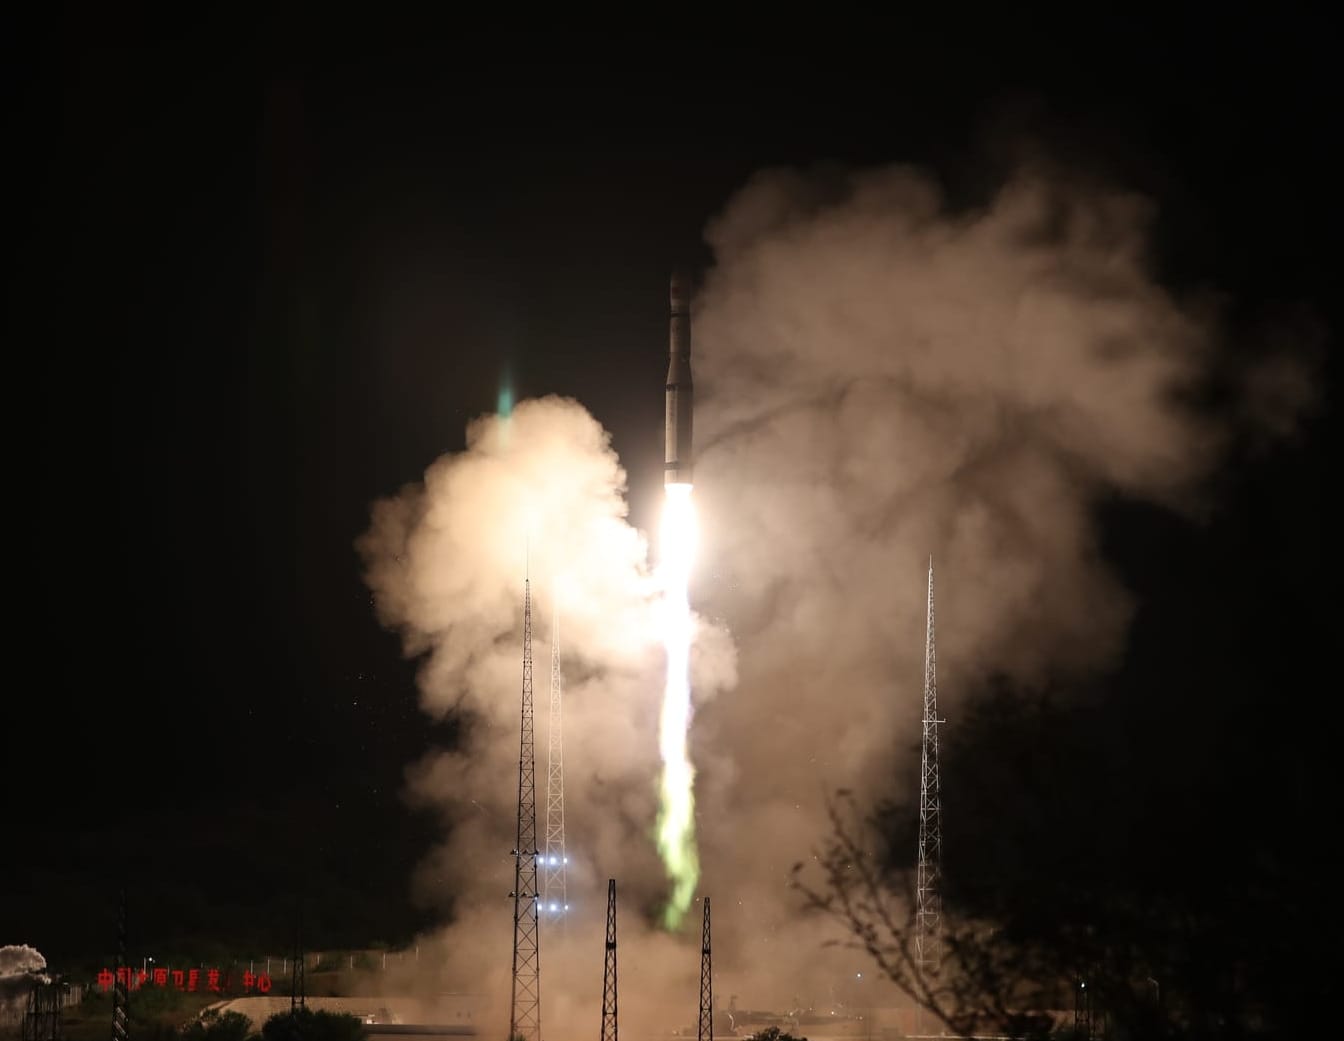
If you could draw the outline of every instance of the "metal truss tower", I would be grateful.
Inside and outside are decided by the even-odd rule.
[[[711,937],[710,898],[705,896],[702,937],[700,997],[697,1041],[713,1041],[713,1019]]]
[[[540,1041],[540,1000],[537,861],[538,857],[536,824],[533,683],[530,580],[525,580],[521,725],[516,843],[515,850],[514,925],[513,970],[509,1040]]]
[[[555,918],[560,918],[568,910],[566,880],[567,857],[565,846],[564,809],[562,702],[563,684],[560,664],[558,607],[553,616],[551,651],[551,678],[548,747],[547,808],[545,850],[542,857],[543,871],[542,910]]]
[[[126,946],[127,918],[125,888],[120,891],[118,918],[118,942],[113,990],[111,1041],[128,1041],[130,1020],[129,1001],[130,966],[127,959]]]
[[[1098,1004],[1095,986],[1089,989],[1087,979],[1079,979],[1076,984],[1075,997],[1074,1036],[1080,1041],[1095,1041],[1106,1036],[1105,1016]]]
[[[30,990],[26,1012],[21,1026],[21,1041],[63,1041],[62,1009],[68,987],[62,980],[55,979],[48,982],[36,982]]]
[[[917,881],[916,959],[922,973],[936,973],[941,962],[941,823],[938,725],[942,722],[937,716],[933,563],[930,557],[928,571],[926,636],[926,654],[925,658]]]
[[[301,1010],[306,1011],[305,957],[301,936],[301,919],[302,915],[301,908],[296,911],[294,945],[291,981],[291,1017],[296,1016]]]
[[[618,1032],[617,1015],[617,952],[616,929],[616,883],[614,878],[609,880],[607,918],[604,963],[604,984],[600,1041],[617,1041]]]

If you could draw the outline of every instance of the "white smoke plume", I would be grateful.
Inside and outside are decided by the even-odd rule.
[[[47,964],[44,956],[34,948],[25,944],[0,946],[0,977],[6,977],[40,972],[45,969]]]
[[[625,477],[605,432],[575,401],[548,398],[520,403],[509,418],[485,417],[471,424],[465,452],[436,461],[421,484],[375,506],[371,528],[359,542],[382,622],[403,631],[408,652],[427,654],[421,677],[424,708],[437,716],[455,708],[467,712],[469,735],[463,749],[430,757],[409,772],[412,796],[443,809],[450,826],[447,842],[421,870],[416,886],[425,900],[451,906],[458,921],[443,954],[462,988],[489,994],[488,1011],[507,1015],[515,831],[519,741],[520,635],[524,574],[530,572],[532,589],[538,839],[544,839],[550,619],[559,606],[565,663],[566,811],[574,918],[597,930],[589,961],[600,959],[607,877],[619,877],[625,943],[667,944],[637,924],[662,899],[662,871],[650,837],[656,811],[657,721],[662,689],[661,641],[655,624],[657,581],[649,567],[646,539],[626,522]],[[732,651],[719,633],[704,628],[705,646],[719,648],[697,666],[696,681],[705,691],[733,682]],[[600,1007],[601,977],[592,991],[589,972],[576,976],[571,992],[584,991],[593,1007]],[[552,947],[546,965],[552,986],[566,963]],[[563,988],[547,989],[554,1002]]]
[[[33,947],[25,944],[0,946],[0,1024],[14,1023],[21,1019],[26,1008],[29,994],[34,983],[49,983],[51,978],[44,973],[47,966],[45,957]]]
[[[1104,667],[1121,649],[1131,605],[1098,553],[1093,508],[1111,494],[1181,505],[1197,494],[1230,430],[1187,403],[1220,360],[1218,324],[1207,308],[1183,303],[1155,283],[1146,261],[1151,205],[1133,195],[1025,169],[979,211],[951,213],[930,176],[898,166],[825,179],[784,170],[760,175],[733,200],[708,231],[717,261],[694,308],[701,547],[691,601],[719,624],[700,624],[692,665],[698,713],[691,726],[704,892],[715,900],[716,994],[759,1007],[874,1001],[837,986],[854,964],[819,959],[820,926],[801,917],[787,877],[827,831],[822,798],[830,788],[868,786],[878,797],[911,772],[904,751],[918,738],[926,559],[938,564],[940,695],[951,727],[962,692],[993,671],[1027,682]],[[535,611],[539,832],[544,828],[546,633],[555,597],[562,611],[566,660],[566,811],[576,917],[566,938],[542,932],[543,1018],[579,1030],[597,1028],[605,879],[615,875],[621,892],[622,1014],[665,1027],[694,1023],[699,945],[649,928],[664,886],[652,843],[661,667],[651,611],[656,591],[643,537],[625,522],[624,476],[602,428],[575,402],[548,398],[472,424],[465,452],[435,461],[421,483],[378,505],[360,547],[382,622],[403,632],[408,653],[424,655],[423,702],[432,714],[466,708],[474,721],[463,748],[417,765],[410,775],[414,796],[444,809],[449,837],[416,880],[423,894],[452,902],[457,921],[443,939],[460,987],[490,993],[493,1011],[507,1019],[522,577],[530,537]],[[1273,423],[1286,430],[1310,383],[1287,360],[1275,362]]]

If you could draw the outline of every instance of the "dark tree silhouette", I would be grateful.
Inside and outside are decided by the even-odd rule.
[[[1311,1013],[1311,995],[1324,976],[1314,959],[1310,907],[1326,893],[1325,875],[1274,830],[1265,792],[1258,790],[1260,762],[1276,758],[1225,712],[1215,736],[1187,729],[1182,740],[1133,718],[1134,700],[1026,698],[1001,687],[978,699],[944,742],[944,897],[945,961],[937,974],[923,974],[914,956],[914,810],[894,803],[866,815],[844,791],[830,805],[832,828],[813,871],[795,868],[795,884],[810,907],[832,916],[905,994],[954,1033],[994,1032],[1025,1038],[1072,1025],[1075,1005],[1086,1009],[1115,1036],[1189,1038],[1290,1036]],[[1296,817],[1294,805],[1279,806],[1279,823]]]
[[[284,1012],[271,1016],[261,1028],[261,1041],[365,1041],[367,1035],[362,1022],[352,1015],[304,1008],[294,1013]]]

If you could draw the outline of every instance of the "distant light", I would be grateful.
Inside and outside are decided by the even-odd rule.
[[[557,905],[553,903],[552,903],[549,909],[553,912],[557,910]]]
[[[862,973],[860,973],[862,972],[856,973],[856,978],[862,979]]]
[[[563,862],[567,864],[568,860],[567,856],[563,858]]]

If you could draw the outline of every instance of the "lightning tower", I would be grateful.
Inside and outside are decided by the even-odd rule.
[[[537,838],[536,829],[533,682],[531,639],[530,579],[525,579],[521,725],[516,844],[515,850],[514,924],[513,973],[509,1040],[540,1041],[539,939],[538,934]]]
[[[617,955],[616,932],[616,884],[614,879],[609,879],[607,921],[604,960],[604,984],[600,1041],[617,1041]]]
[[[46,982],[35,982],[29,994],[27,1008],[21,1027],[21,1041],[63,1041],[62,1007],[69,990],[68,985],[59,979],[50,979]]]
[[[47,983],[34,983],[28,994],[28,1009],[24,1016],[19,1035],[21,1041],[62,1041],[63,1030],[59,1012],[71,987],[59,979],[48,979]]]
[[[548,749],[546,841],[543,857],[543,877],[542,906],[544,911],[554,916],[561,916],[568,910],[566,884],[567,855],[565,850],[562,721],[562,678],[560,665],[558,608],[554,611],[551,647],[551,686]]]
[[[301,907],[296,908],[293,958],[291,974],[291,1017],[296,1017],[300,1011],[306,1011],[306,999],[305,958],[301,935]]]
[[[111,1041],[128,1041],[129,1033],[129,983],[130,967],[127,959],[126,946],[126,897],[124,887],[120,893],[118,919],[118,943],[113,990]]]
[[[713,1012],[710,901],[709,897],[705,897],[702,936],[700,995],[698,1030],[698,1041],[713,1041],[712,1016]]]
[[[941,824],[938,725],[936,698],[935,616],[934,609],[933,563],[930,557],[928,570],[925,667],[924,672],[923,723],[918,847],[916,957],[920,970],[926,974],[937,972],[941,959]]]

